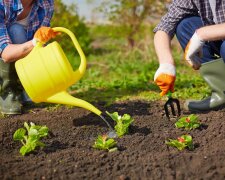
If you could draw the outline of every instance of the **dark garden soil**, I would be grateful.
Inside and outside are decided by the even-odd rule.
[[[127,101],[122,103],[114,104],[105,108],[103,103],[96,106],[102,109],[112,112],[118,111],[121,115],[128,112],[135,120],[130,129],[129,134],[117,139],[119,150],[111,153],[104,151],[97,150],[92,148],[97,135],[107,132],[108,129],[104,122],[97,116],[84,109],[61,106],[56,108],[37,107],[27,110],[23,115],[1,118],[0,121],[0,179],[61,179],[73,179],[77,180],[82,179],[116,179],[120,180],[131,179],[207,179],[225,179],[225,110],[213,111],[203,114],[199,114],[199,119],[203,124],[201,128],[190,131],[176,129],[173,122],[163,117],[162,102]],[[46,145],[46,147],[24,157],[19,154],[20,143],[12,141],[12,136],[16,129],[23,127],[24,121],[48,126],[50,131],[49,136],[42,140]],[[193,138],[195,149],[192,151],[188,150],[180,151],[172,147],[168,147],[164,142],[169,138],[175,138],[184,134],[191,134]]]

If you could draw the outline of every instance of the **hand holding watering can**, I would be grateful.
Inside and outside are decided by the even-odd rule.
[[[43,44],[47,43],[47,42],[53,38],[54,38],[60,33],[58,32],[53,30],[52,28],[43,26],[42,27],[38,29],[34,35],[34,37],[32,41],[33,45],[36,46],[37,42],[39,42]]]

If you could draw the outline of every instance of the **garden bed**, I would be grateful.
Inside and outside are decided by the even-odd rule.
[[[118,151],[110,152],[97,150],[92,148],[94,142],[98,135],[105,133],[108,129],[104,122],[97,116],[84,109],[61,106],[57,108],[36,107],[26,111],[24,115],[0,118],[0,179],[102,179],[202,179],[225,179],[225,110],[213,111],[203,114],[199,114],[199,119],[203,124],[201,128],[190,131],[176,129],[173,122],[166,119],[163,115],[163,102],[129,101],[115,104],[105,108],[103,103],[96,106],[103,110],[113,112],[117,111],[121,115],[127,113],[131,115],[134,119],[134,123],[130,128],[129,134],[117,139],[118,147]],[[50,132],[47,138],[42,139],[47,146],[24,157],[19,154],[20,143],[13,141],[12,136],[16,129],[23,127],[23,122],[33,122],[39,125],[46,125]],[[169,138],[175,138],[184,134],[190,134],[193,138],[195,149],[192,151],[186,150],[180,151],[172,147],[168,147],[164,142]]]

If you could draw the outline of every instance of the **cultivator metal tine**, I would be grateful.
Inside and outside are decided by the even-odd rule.
[[[170,118],[170,113],[171,115],[170,110],[171,110],[173,118],[174,117],[179,117],[181,113],[181,111],[180,104],[178,99],[173,99],[175,98],[170,97],[166,103],[165,102],[164,108],[167,118],[171,119]]]

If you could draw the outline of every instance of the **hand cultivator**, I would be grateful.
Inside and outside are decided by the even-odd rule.
[[[172,117],[179,117],[181,113],[181,111],[180,104],[178,99],[172,98],[172,94],[173,93],[169,92],[167,94],[168,99],[166,103],[164,104],[164,108],[167,118],[170,119],[171,117],[171,113],[172,111]],[[171,109],[171,112],[170,111]]]

